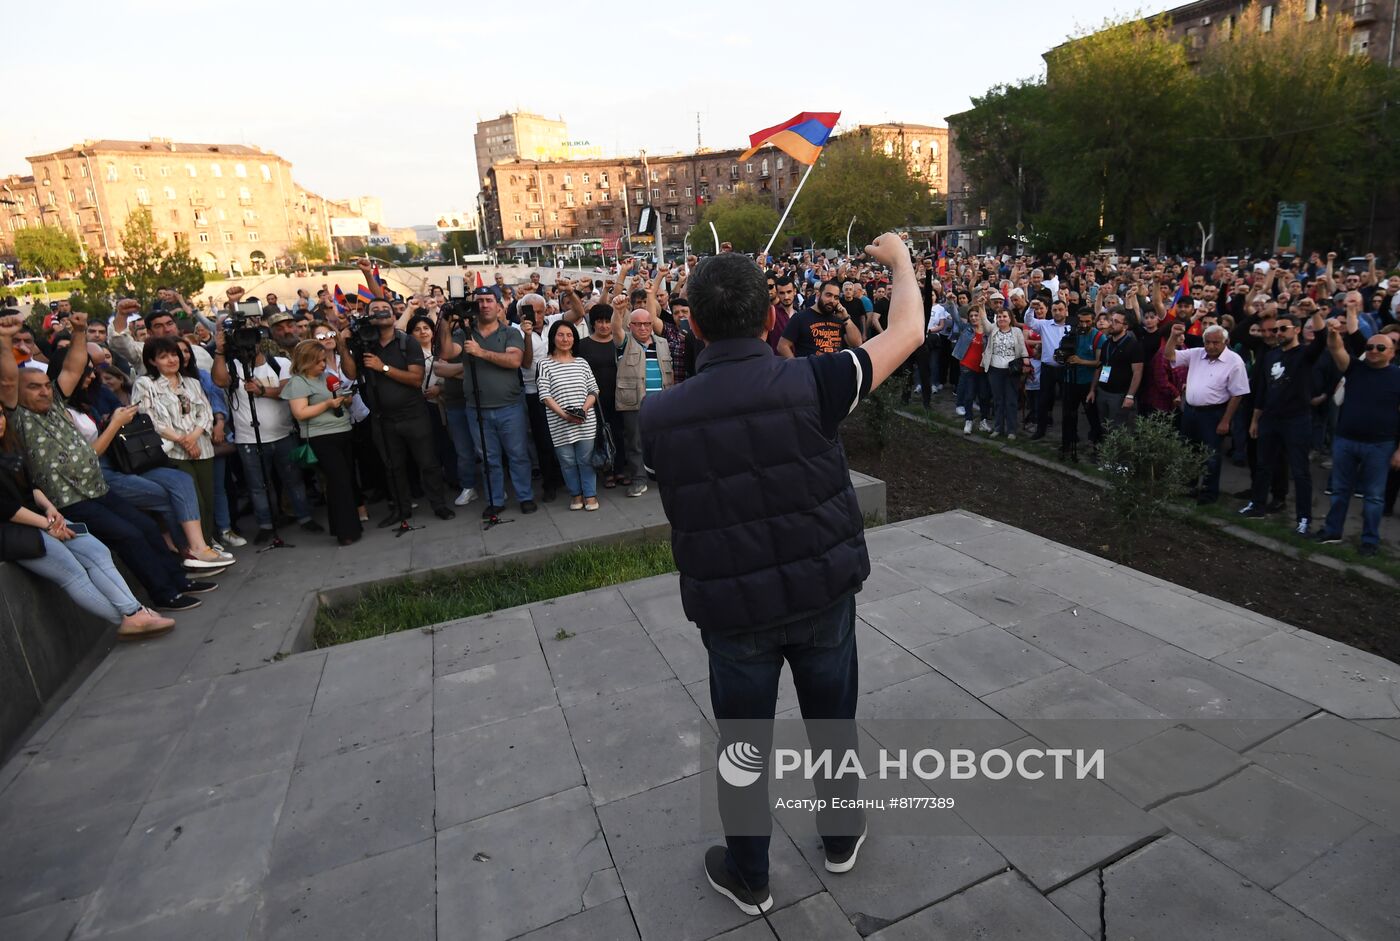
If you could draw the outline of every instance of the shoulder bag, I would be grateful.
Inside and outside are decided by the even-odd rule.
[[[169,462],[162,445],[162,440],[155,428],[149,415],[139,412],[117,434],[107,451],[114,465],[120,472],[131,475],[138,475],[152,469],[168,466]]]

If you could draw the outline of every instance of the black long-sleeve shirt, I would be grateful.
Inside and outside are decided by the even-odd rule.
[[[1326,330],[1320,330],[1313,341],[1305,346],[1300,343],[1290,349],[1272,348],[1258,357],[1251,379],[1254,410],[1262,412],[1264,417],[1275,419],[1290,418],[1309,413],[1313,393],[1314,365],[1326,348]]]

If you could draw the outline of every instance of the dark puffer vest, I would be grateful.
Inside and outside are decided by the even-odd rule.
[[[778,358],[761,338],[718,341],[709,345],[699,357],[697,375],[670,389],[644,398],[640,417],[645,459],[655,474],[671,531],[685,614],[703,630],[721,634],[756,630],[817,613],[858,589],[871,572],[860,513],[842,446],[823,432],[815,372],[808,360]]]

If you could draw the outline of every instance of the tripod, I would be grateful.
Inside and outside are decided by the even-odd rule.
[[[268,544],[257,550],[258,554],[274,549],[295,547],[284,542],[277,527],[277,507],[272,505],[272,491],[270,477],[267,473],[267,460],[263,441],[261,437],[258,410],[251,396],[247,395],[249,407],[249,417],[254,436],[255,447],[258,457],[258,465],[265,497],[269,503],[269,515],[271,520],[272,536]],[[236,408],[238,399],[235,393],[241,382],[253,379],[257,351],[238,350],[242,355],[235,355],[230,361],[234,368],[230,370],[230,387],[229,394],[230,408]],[[242,381],[238,375],[240,369],[243,374]]]

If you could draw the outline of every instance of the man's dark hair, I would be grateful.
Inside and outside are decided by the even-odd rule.
[[[671,308],[680,307],[684,307],[688,309],[690,308],[690,303],[685,297],[676,297],[671,299]]]
[[[707,341],[756,337],[766,324],[769,307],[766,276],[749,258],[727,251],[703,260],[694,268],[687,284],[687,296],[690,302],[692,317]]]
[[[609,304],[601,303],[593,305],[588,311],[588,321],[590,329],[595,328],[599,322],[610,321],[613,315],[613,310]]]
[[[832,278],[822,282],[819,289],[818,293],[822,292],[829,286],[835,287],[840,292],[843,288],[843,284],[840,280]]]
[[[643,289],[637,289],[630,292],[629,297],[629,303],[633,309],[639,308],[645,306],[647,299],[647,291]]]
[[[778,287],[786,286],[794,284],[793,278],[789,275],[784,275],[776,278],[775,285]]]
[[[174,323],[175,319],[172,312],[162,310],[149,313],[143,318],[148,330],[152,329],[154,323],[163,318],[170,318]]]

